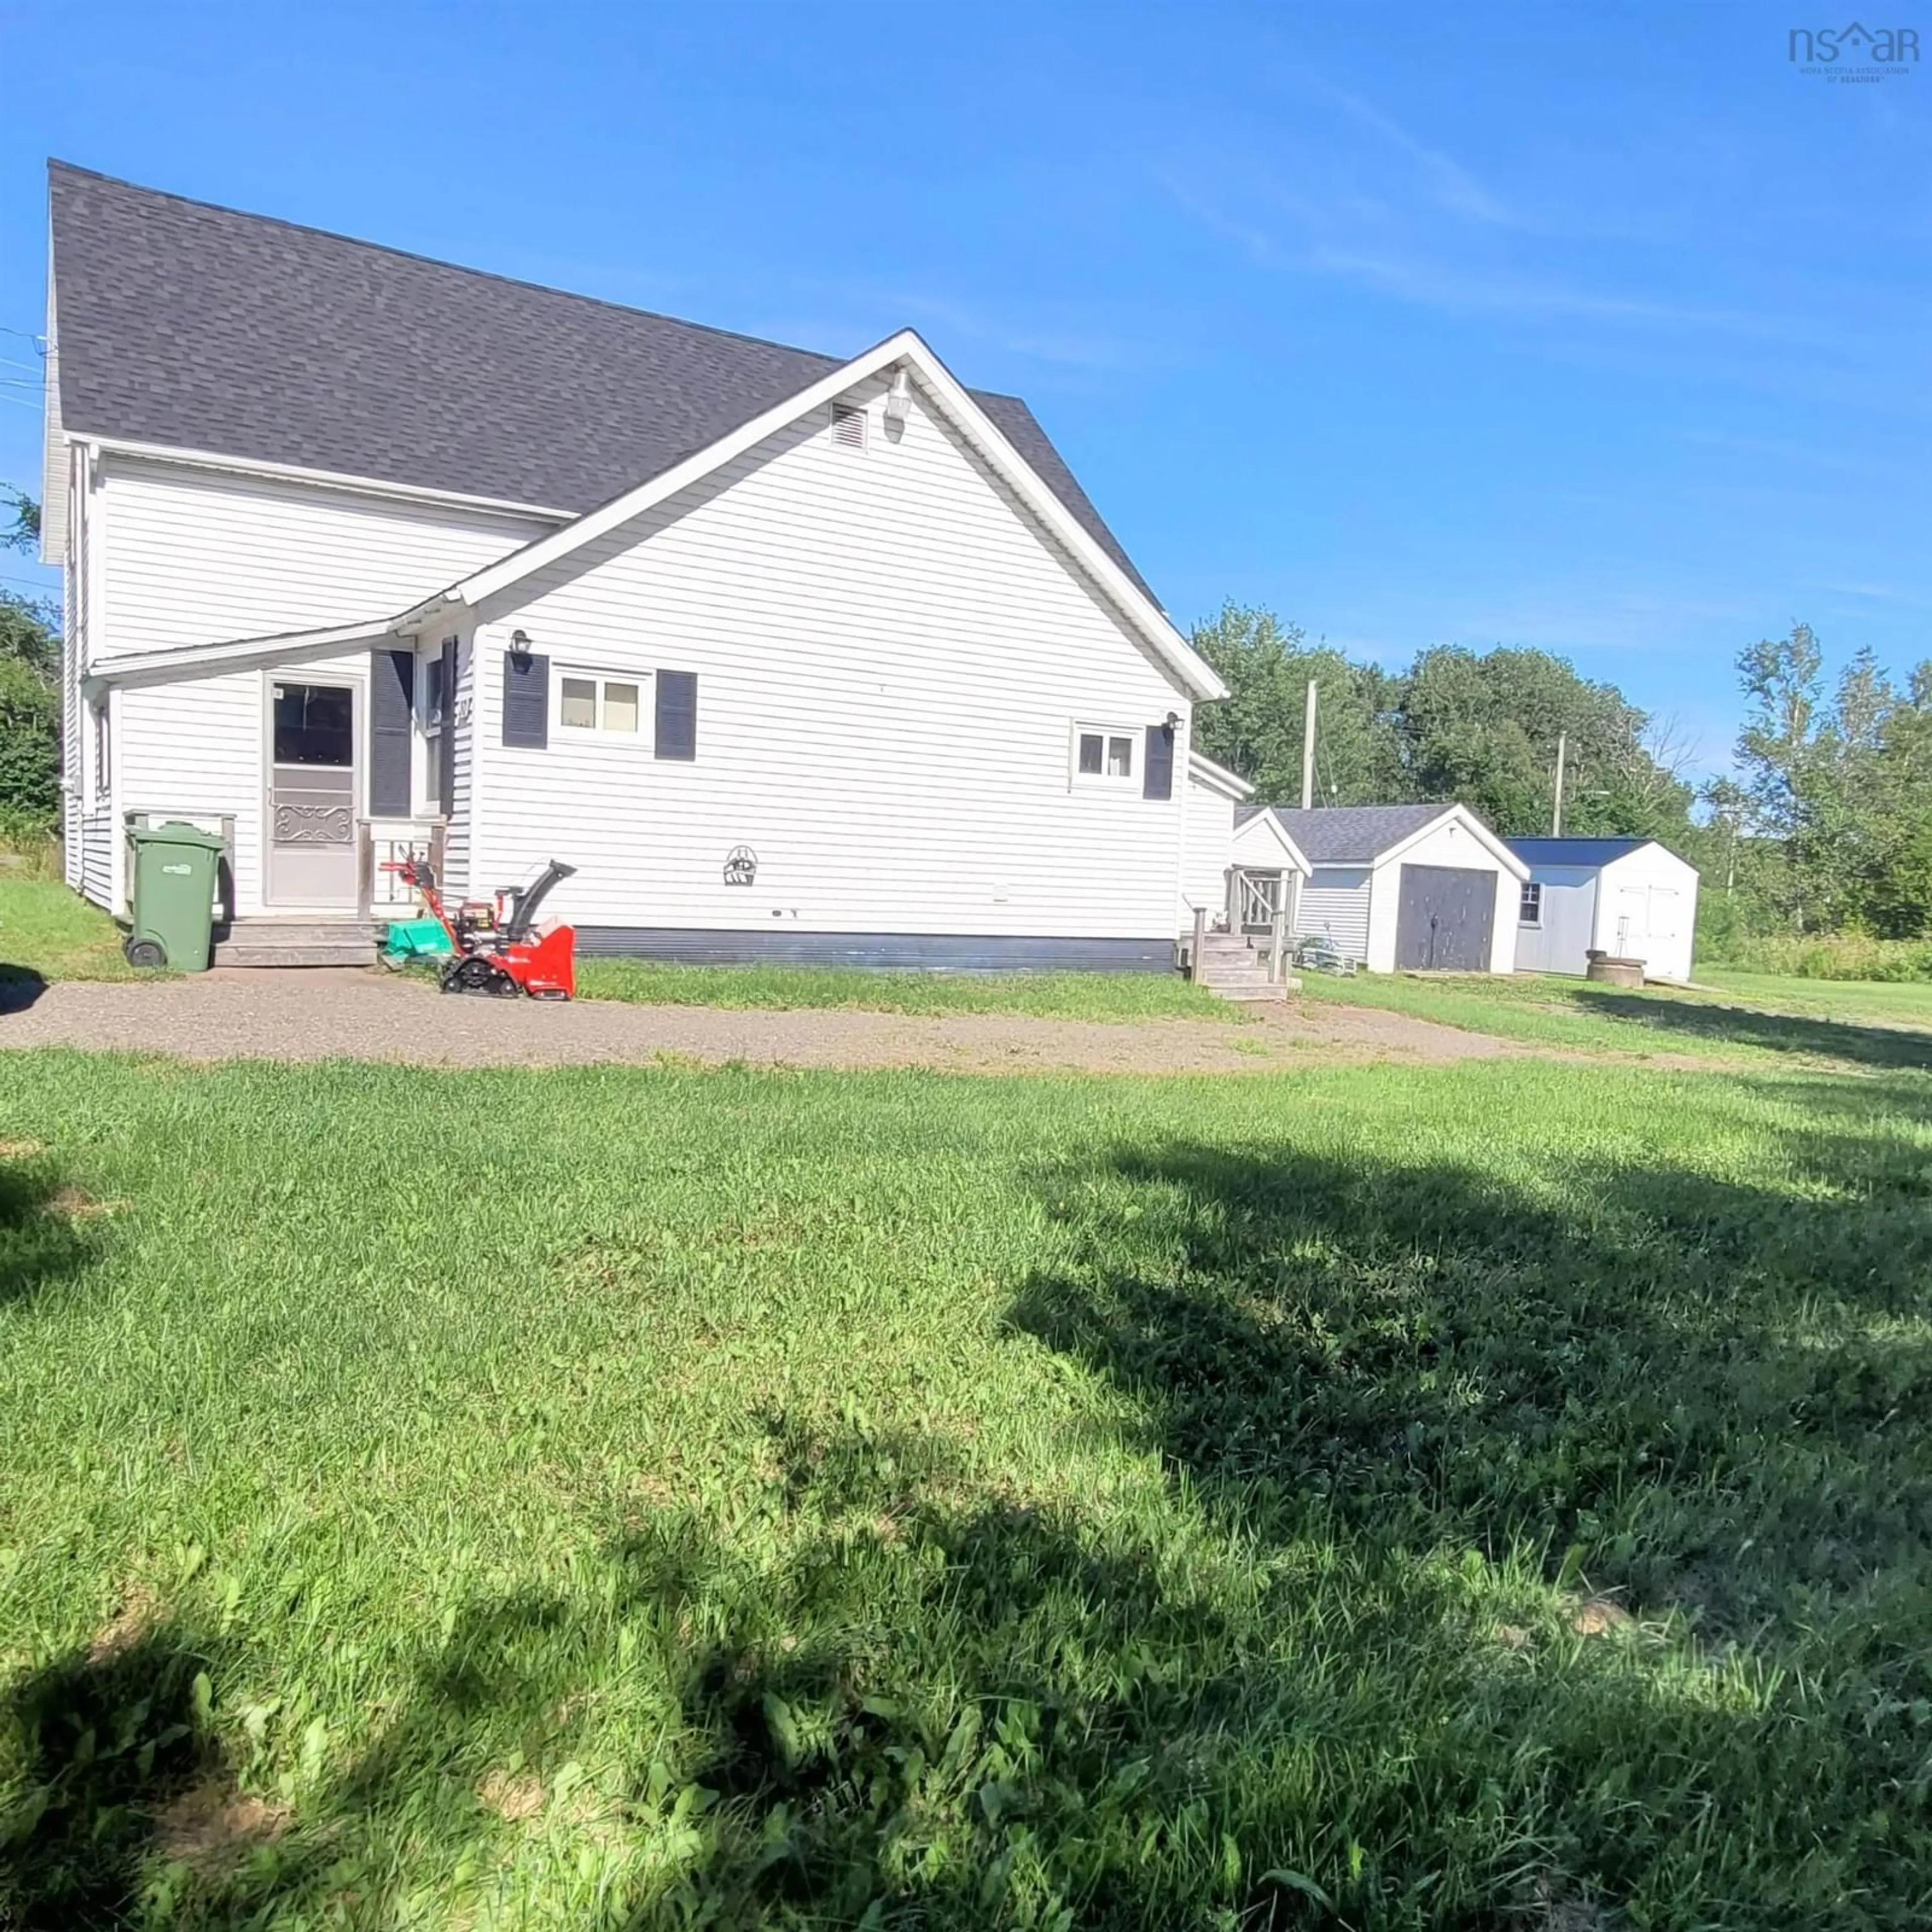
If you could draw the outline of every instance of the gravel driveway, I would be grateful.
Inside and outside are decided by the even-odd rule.
[[[217,970],[198,977],[142,983],[53,982],[26,1008],[0,1016],[0,1048],[58,1045],[164,1054],[194,1060],[352,1058],[470,1066],[649,1063],[662,1056],[794,1066],[865,1068],[917,1066],[980,1073],[1062,1070],[1150,1073],[1252,1072],[1334,1059],[1390,1058],[1436,1063],[1534,1052],[1532,1048],[1372,1009],[1288,1004],[1248,1024],[1178,1018],[1112,1023],[987,1015],[921,1016],[843,1010],[735,1010],[584,1000],[559,1004],[444,997],[418,982],[361,969]]]

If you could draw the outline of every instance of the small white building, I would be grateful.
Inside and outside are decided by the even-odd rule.
[[[1474,813],[1460,804],[1309,808],[1255,808],[1239,814],[1233,847],[1238,868],[1280,868],[1282,836],[1306,866],[1306,875],[1292,904],[1291,928],[1297,937],[1322,937],[1372,971],[1444,970],[1510,973],[1516,968],[1516,913],[1528,868]]]
[[[1507,842],[1528,869],[1518,910],[1515,958],[1518,970],[1582,974],[1591,950],[1643,962],[1648,977],[1677,981],[1690,980],[1700,875],[1694,868],[1654,841],[1635,838],[1520,838]]]

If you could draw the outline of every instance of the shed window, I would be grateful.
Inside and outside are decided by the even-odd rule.
[[[1543,888],[1540,882],[1525,882],[1521,887],[1520,907],[1520,924],[1534,927],[1540,926]]]
[[[1075,773],[1078,780],[1110,783],[1130,783],[1135,776],[1134,735],[1128,732],[1082,727],[1076,729]]]
[[[561,728],[634,737],[640,729],[640,686],[635,680],[604,679],[592,676],[566,674],[560,678],[557,716]]]

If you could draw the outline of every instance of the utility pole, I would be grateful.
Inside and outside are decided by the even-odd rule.
[[[1552,837],[1562,836],[1562,821],[1567,742],[1567,734],[1559,732],[1556,755],[1554,798],[1552,812]]]
[[[1312,806],[1318,688],[1316,681],[1310,680],[1306,691],[1300,807],[1306,811]]]

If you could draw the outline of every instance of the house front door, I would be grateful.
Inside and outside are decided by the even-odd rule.
[[[271,684],[271,758],[266,899],[270,905],[352,910],[358,903],[358,877],[356,832],[358,791],[358,748],[359,710],[356,688],[352,684],[276,680]]]

